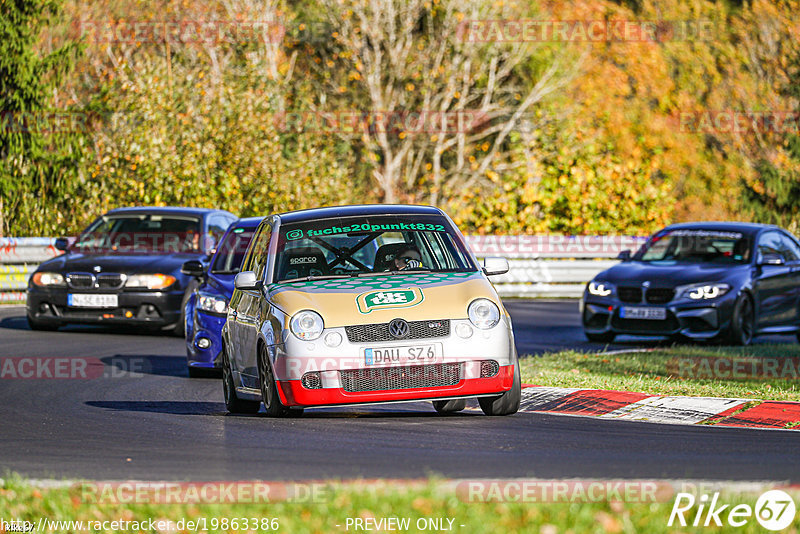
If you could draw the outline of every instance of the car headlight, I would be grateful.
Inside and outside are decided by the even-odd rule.
[[[223,297],[200,293],[198,297],[197,305],[200,310],[215,314],[224,315],[227,311],[227,301]]]
[[[730,285],[723,283],[712,283],[710,284],[700,284],[691,286],[683,290],[682,297],[688,298],[694,300],[706,300],[718,298],[726,293],[730,290]]]
[[[35,285],[43,287],[52,286],[64,286],[65,284],[63,275],[58,273],[46,272],[36,272],[33,276],[32,280]]]
[[[488,299],[480,298],[471,302],[468,307],[468,316],[471,323],[478,328],[483,329],[489,329],[494,327],[500,320],[500,312],[498,307],[495,303]]]
[[[293,334],[299,339],[309,341],[316,339],[320,336],[324,329],[324,323],[322,317],[316,312],[309,310],[303,310],[293,316],[290,322],[290,328]]]
[[[154,274],[138,274],[130,275],[127,279],[125,286],[130,288],[163,289],[173,284],[176,280],[176,278],[170,275],[156,273]]]
[[[603,282],[591,281],[588,286],[588,290],[589,294],[596,296],[608,296],[612,294],[614,287],[613,285],[607,282]]]

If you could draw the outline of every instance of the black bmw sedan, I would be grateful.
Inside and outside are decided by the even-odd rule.
[[[800,244],[794,236],[779,227],[759,224],[715,222],[671,225],[656,233],[632,256],[627,250],[620,255],[622,262],[600,273],[587,285],[581,301],[582,321],[587,338],[593,341],[610,342],[619,334],[667,336],[679,339],[716,340],[745,346],[758,334],[788,334],[800,336]]]
[[[119,324],[155,329],[175,329],[176,334],[182,335],[184,323],[182,317],[184,303],[196,283],[194,278],[181,272],[182,264],[189,260],[199,260],[205,265],[218,240],[236,217],[227,211],[195,208],[140,207],[115,209],[103,215],[90,224],[71,245],[65,237],[56,240],[56,247],[66,252],[41,264],[29,279],[27,294],[27,319],[31,328],[37,330],[52,330],[69,323],[96,324]]]

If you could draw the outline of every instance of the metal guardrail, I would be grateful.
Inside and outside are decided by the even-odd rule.
[[[9,302],[19,302],[25,300],[25,291],[29,277],[40,263],[62,253],[54,247],[55,238],[0,238],[0,303]]]
[[[628,249],[635,250],[643,243],[644,237],[614,236],[557,236],[549,235],[527,236],[466,236],[469,246],[478,258],[493,256],[506,257],[511,267],[509,273],[491,278],[500,296],[529,298],[536,297],[559,297],[576,298],[580,296],[586,283],[601,271],[617,263],[615,259],[620,251]],[[24,301],[28,279],[40,263],[61,253],[54,246],[55,238],[0,238],[0,303]]]
[[[499,236],[491,235],[486,236],[467,236],[466,240],[476,257],[481,258],[493,256],[506,257],[509,262],[510,270],[507,274],[492,277],[492,281],[499,294],[504,297],[534,298],[539,297],[557,297],[580,298],[586,284],[600,272],[618,263],[617,256],[623,250],[637,250],[647,237],[619,236],[565,236],[553,235]]]

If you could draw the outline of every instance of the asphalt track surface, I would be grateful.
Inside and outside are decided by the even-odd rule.
[[[21,306],[0,308],[0,358],[98,358],[103,376],[92,379],[0,379],[0,473],[15,472],[33,478],[60,478],[167,480],[301,480],[329,478],[416,478],[435,474],[447,477],[630,478],[800,481],[800,439],[796,432],[669,425],[527,413],[506,417],[486,417],[477,412],[445,417],[436,415],[429,403],[313,410],[298,419],[269,419],[262,416],[227,416],[218,379],[189,379],[186,373],[183,340],[165,335],[148,335],[90,327],[70,327],[59,332],[33,332],[28,329]],[[604,348],[582,339],[575,301],[510,301],[507,306],[513,318],[520,354],[533,354],[565,348],[592,350]],[[630,339],[609,348],[628,348],[652,344]]]

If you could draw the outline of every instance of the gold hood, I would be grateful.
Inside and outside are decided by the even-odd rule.
[[[320,280],[304,282],[272,284],[268,289],[271,302],[290,316],[304,309],[314,310],[322,316],[326,327],[338,327],[356,324],[385,323],[399,317],[410,321],[467,318],[467,305],[473,300],[481,297],[490,299],[502,307],[500,300],[491,284],[478,272],[468,273],[429,273],[395,274],[355,278]]]

